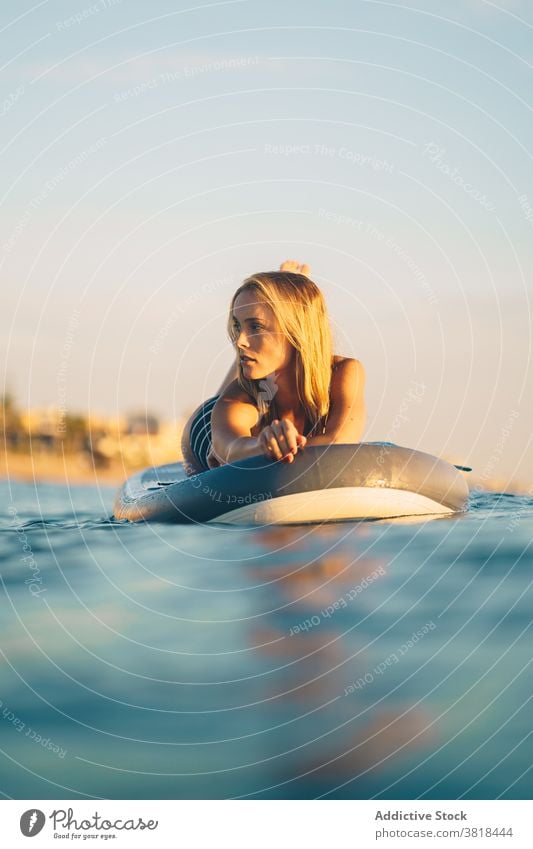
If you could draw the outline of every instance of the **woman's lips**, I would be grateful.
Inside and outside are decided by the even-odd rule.
[[[251,358],[245,357],[241,357],[240,359],[241,363],[245,364],[249,364],[255,362],[255,360]]]

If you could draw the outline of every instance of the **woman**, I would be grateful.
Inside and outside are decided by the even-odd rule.
[[[182,442],[185,471],[189,475],[258,454],[275,461],[293,462],[295,455],[307,445],[359,442],[363,432],[365,417],[363,366],[358,360],[332,355],[330,326],[322,293],[308,277],[309,267],[289,261],[281,266],[280,272],[260,273],[247,278],[234,295],[230,307],[228,331],[236,350],[237,362],[230,370],[217,393],[194,412],[184,428]]]

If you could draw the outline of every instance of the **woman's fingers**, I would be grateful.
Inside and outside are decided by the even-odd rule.
[[[269,459],[275,460],[279,460],[283,458],[283,453],[280,448],[278,443],[273,435],[269,438],[265,438],[265,450],[264,452]]]
[[[272,429],[276,438],[283,455],[290,453],[297,453],[298,447],[297,439],[298,433],[293,423],[287,419],[282,419],[281,421],[275,420],[272,424]]]
[[[265,456],[272,460],[279,460],[283,455],[271,426],[266,426],[261,432],[259,436],[259,443]]]
[[[286,462],[293,462],[294,456],[298,451],[298,448],[304,448],[307,441],[306,437],[301,434],[299,434],[293,422],[288,419],[279,420],[275,419],[271,425],[265,427],[262,431],[259,437],[260,445],[263,452],[269,459],[276,460],[283,460]]]

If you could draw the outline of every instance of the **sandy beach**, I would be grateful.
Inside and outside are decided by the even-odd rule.
[[[24,482],[46,482],[67,485],[118,486],[128,477],[145,465],[128,464],[125,460],[111,460],[105,468],[97,467],[89,461],[85,455],[55,455],[37,452],[30,455],[13,452],[1,452],[0,457],[0,479]],[[181,460],[181,456],[176,456],[176,461]]]

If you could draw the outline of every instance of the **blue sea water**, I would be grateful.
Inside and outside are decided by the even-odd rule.
[[[0,627],[0,793],[18,799],[155,798],[524,799],[532,796],[531,647],[533,500],[527,497],[474,493],[467,515],[414,522],[386,521],[307,526],[250,528],[132,524],[110,521],[114,489],[3,482],[0,540],[2,599]]]

